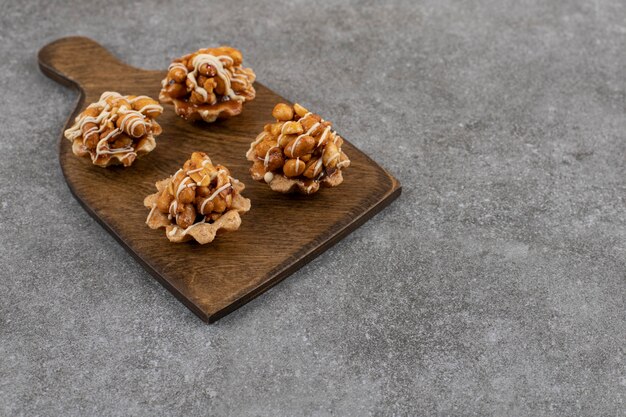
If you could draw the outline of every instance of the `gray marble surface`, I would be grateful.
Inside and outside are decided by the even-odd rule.
[[[0,415],[211,415],[360,416],[369,415],[624,416],[626,407],[625,320],[626,268],[626,4],[621,1],[352,1],[313,6],[313,2],[148,2],[4,1],[0,13],[0,233]],[[130,64],[155,69],[167,66],[169,58],[206,46],[227,43],[241,48],[260,81],[290,99],[300,101],[335,122],[339,131],[399,178],[404,192],[393,205],[283,283],[212,326],[205,325],[149,276],[72,198],[60,172],[55,142],[77,95],[38,72],[35,52],[47,42],[73,33],[93,37]]]

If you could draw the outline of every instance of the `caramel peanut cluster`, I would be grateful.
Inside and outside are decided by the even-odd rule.
[[[218,230],[237,230],[241,223],[240,213],[244,213],[250,210],[250,200],[242,197],[240,193],[245,188],[244,184],[231,177],[228,169],[221,165],[214,165],[204,152],[194,152],[179,170],[169,178],[156,183],[158,192],[145,198],[144,204],[150,211],[146,223],[153,229],[165,227],[167,236],[171,242],[181,242],[192,238],[203,244],[213,241]]]
[[[103,167],[116,164],[121,164],[128,168],[138,156],[148,153],[156,147],[155,137],[161,133],[162,129],[155,119],[163,112],[163,108],[154,100],[147,96],[123,96],[116,92],[104,92],[98,102],[92,103],[81,113],[76,117],[74,125],[64,132],[65,137],[73,143],[72,149],[76,156],[90,156],[93,164]]]
[[[350,165],[350,161],[341,148],[344,140],[331,129],[332,124],[296,103],[293,107],[280,102],[273,108],[272,115],[277,121],[272,124],[267,124],[252,144],[246,156],[253,164],[250,170],[253,179],[267,182],[272,190],[285,193],[297,191],[304,194],[311,194],[317,192],[321,184],[328,187],[337,186],[343,181],[342,170]]]
[[[176,114],[189,121],[202,119],[206,122],[212,122],[219,118],[231,117],[241,113],[244,102],[249,101],[255,98],[255,90],[253,86],[255,75],[252,69],[242,67],[243,58],[240,51],[231,47],[224,46],[216,48],[202,49],[174,60],[168,68],[167,76],[162,82],[162,87],[159,98],[162,103],[174,103]]]

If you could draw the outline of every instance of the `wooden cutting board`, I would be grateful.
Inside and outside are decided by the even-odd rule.
[[[399,182],[365,154],[346,141],[343,149],[353,162],[345,172],[345,181],[339,187],[321,190],[313,196],[283,195],[271,191],[267,185],[253,181],[249,174],[250,163],[244,156],[251,142],[267,123],[272,122],[271,111],[276,102],[290,102],[257,82],[255,100],[246,104],[240,116],[212,124],[191,124],[177,117],[169,104],[158,120],[164,131],[157,139],[157,148],[128,168],[116,167],[103,169],[92,165],[90,159],[73,156],[70,142],[60,135],[59,157],[62,170],[71,191],[88,213],[92,216],[162,284],[205,322],[213,322],[257,296],[301,267],[354,230],[399,196],[401,189]],[[243,195],[252,201],[252,210],[243,216],[239,231],[219,235],[213,243],[205,245],[194,243],[173,244],[168,241],[163,230],[151,230],[144,224],[148,211],[143,204],[144,196],[155,192],[155,182],[176,172],[193,151],[204,151],[217,163],[227,165],[233,176],[247,184]],[[156,99],[166,71],[143,70],[126,65],[93,40],[82,37],[67,37],[48,44],[38,52],[39,65],[43,73],[54,80],[78,90],[80,94],[73,111],[62,130],[71,125],[76,115],[105,91],[116,91],[122,94],[147,95]],[[321,115],[332,122],[333,114]]]

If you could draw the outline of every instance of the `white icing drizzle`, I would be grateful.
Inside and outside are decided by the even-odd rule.
[[[157,205],[155,202],[152,206],[151,210],[147,218],[145,223],[148,224],[148,223],[154,212],[157,206]]]
[[[323,163],[323,159],[324,158],[320,157],[317,162],[314,169],[313,176],[316,176],[318,172],[318,170],[321,170],[321,167]]]
[[[210,159],[204,159],[202,163],[200,168],[195,169],[187,171],[187,175],[188,175],[202,171],[206,166],[207,164],[211,163]]]
[[[182,68],[186,73],[187,71],[187,69],[185,65],[179,62],[172,62],[168,67],[168,72],[173,69],[176,68]]]
[[[130,149],[132,152],[132,148],[124,147],[126,148],[112,149],[104,149],[107,145],[108,140],[113,136],[118,134],[122,131],[119,129],[114,129],[108,134],[104,138],[100,139],[96,146],[96,155],[109,154],[114,154],[126,152]]]
[[[269,162],[270,150],[278,147],[278,143],[277,145],[270,148],[267,152],[264,158],[264,166],[267,168],[269,164]]]
[[[312,134],[325,120],[320,118],[320,122],[315,123],[305,132],[298,136],[291,147],[291,151],[293,152],[303,137]],[[280,143],[284,135],[285,123],[282,127],[277,139],[277,143],[268,149],[264,158],[257,158],[263,161],[266,169],[269,164],[269,159],[270,151],[276,147],[280,147]],[[333,135],[333,144],[337,142],[339,136],[334,133],[329,125],[323,131],[316,145],[316,148],[323,144],[329,135]],[[268,133],[264,131],[259,134],[251,145],[245,157],[251,158],[257,145],[267,137]],[[324,173],[322,169],[324,159],[320,157],[314,166],[313,176],[317,176],[316,180],[319,180]],[[270,183],[274,177],[273,173],[266,171],[263,178],[266,183]],[[350,161],[344,161],[337,164],[338,169],[348,165]],[[301,121],[314,113],[308,112],[297,121]],[[341,154],[339,151],[330,161],[340,158]],[[301,163],[299,156],[296,160],[296,168]],[[313,185],[307,186],[308,193]]]
[[[120,128],[123,131],[128,131],[132,136],[137,137],[133,133],[138,126],[142,125],[146,126],[146,121],[144,120],[144,116],[139,111],[131,110],[127,110],[122,117]]]
[[[216,190],[211,196],[204,200],[200,208],[200,213],[201,215],[204,211],[206,204],[216,198],[219,193],[224,190],[230,187],[232,187],[232,183],[227,183],[221,187]]]
[[[228,61],[232,64],[232,58],[224,55],[216,56],[209,54],[198,54],[193,58],[192,62],[194,69],[192,72],[187,74],[187,78],[191,81],[194,91],[202,96],[205,102],[208,98],[208,92],[203,87],[199,86],[196,79],[199,67],[205,64],[209,65],[216,69],[217,75],[225,84],[225,92],[224,96],[231,100],[241,101],[245,101],[245,97],[236,94],[231,86],[231,78],[236,78],[241,79],[242,74],[234,74],[228,71],[224,66],[222,60]]]
[[[152,111],[157,111],[162,112],[163,110],[162,106],[161,106],[157,104],[148,104],[137,110],[137,111],[143,114],[145,114],[145,112]]]
[[[332,161],[340,158],[340,153],[338,152],[327,162],[331,162]]]
[[[328,135],[331,129],[331,126],[327,126],[320,138],[320,139],[317,144],[316,147],[319,147],[324,141]]]
[[[183,172],[183,171],[182,167],[181,169],[177,170],[173,176],[172,177],[172,178],[176,178],[179,173]]]
[[[174,214],[177,210],[177,201],[175,198],[170,204],[168,211],[168,219],[170,219],[171,220],[173,216],[172,215],[172,208],[174,212]]]
[[[256,146],[267,136],[267,133],[268,132],[264,131],[259,134],[251,145],[247,153],[246,152],[246,157],[249,158],[253,155]]]
[[[179,197],[180,192],[185,188],[185,183],[189,181],[191,179],[187,176],[182,179],[182,180],[179,184],[179,186],[178,186],[175,198],[178,199]],[[196,184],[191,184],[194,185]]]
[[[216,190],[208,199],[208,201],[212,201],[219,193],[230,187],[232,187],[232,183],[228,183],[224,185]]]
[[[309,135],[318,127],[320,123],[318,122],[317,122],[306,132],[298,136],[295,141],[292,147],[292,152],[293,152],[301,139],[305,136]]]
[[[281,131],[277,138],[277,144],[268,149],[264,158],[264,165],[266,169],[269,164],[269,155],[271,150],[275,148],[280,147],[280,142],[284,135],[284,130],[287,124],[286,123],[281,127]],[[304,136],[309,135],[318,127],[320,123],[315,123],[308,131],[298,136],[295,141],[291,148],[293,153],[293,151],[299,142]],[[264,137],[259,140],[257,136],[257,141],[252,145],[258,144]],[[305,117],[312,113],[308,112],[304,117],[300,119],[301,121]],[[265,131],[261,134],[266,133]]]
[[[200,222],[194,224],[187,227],[188,228],[183,229],[176,225],[174,225],[174,226],[168,234],[170,237],[175,235],[177,230],[180,229],[182,230],[182,234],[183,236],[187,234],[191,229],[195,227],[205,223],[207,218],[203,218]]]
[[[107,143],[111,138],[121,133],[126,129],[132,134],[137,126],[141,124],[147,125],[148,124],[142,112],[148,110],[163,111],[162,107],[157,104],[148,104],[139,110],[132,110],[123,104],[116,112],[112,112],[113,108],[108,99],[123,99],[132,104],[137,101],[143,99],[151,99],[147,96],[139,96],[129,99],[116,92],[103,92],[98,102],[90,104],[87,109],[99,108],[99,113],[97,117],[89,116],[84,115],[84,111],[76,117],[74,125],[67,129],[64,133],[67,138],[73,141],[82,135],[83,139],[83,146],[86,146],[86,140],[92,135],[96,133],[101,133],[110,123],[114,123],[118,117],[122,117],[120,128],[114,129],[96,144],[95,155],[92,154],[93,161],[101,155],[108,155],[124,153],[129,153],[121,159],[136,155],[132,146],[115,149],[110,149]],[[83,132],[84,126],[89,123],[96,125]]]
[[[200,214],[203,215],[206,204],[211,200],[207,199],[205,200],[204,200],[200,208]]]

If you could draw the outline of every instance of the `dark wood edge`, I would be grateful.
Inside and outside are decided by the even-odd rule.
[[[71,193],[87,213],[111,235],[128,252],[160,283],[180,301],[194,313],[205,322],[209,322],[209,317],[197,306],[190,301],[172,285],[159,273],[151,266],[142,259],[115,231],[110,225],[96,214],[84,201],[68,179],[63,164],[60,165],[66,183]],[[62,74],[42,60],[42,51],[57,42],[69,39],[67,38],[62,38],[43,47],[38,54],[38,61],[39,67],[43,74],[61,84],[71,88],[79,93],[74,109],[63,125],[63,128],[57,143],[57,152],[59,156],[59,162],[61,157],[61,144],[64,139],[63,132],[71,125],[72,121],[84,102],[85,96],[85,92],[78,83]]]
[[[208,316],[208,323],[212,323],[227,315],[250,301],[280,282],[317,257],[351,233],[373,217],[399,197],[401,193],[402,188],[398,180],[383,169],[392,181],[392,187],[389,192],[377,203],[364,213],[328,239],[303,256],[296,262],[290,265],[281,271],[272,279],[265,282],[235,302],[220,310]]]
[[[185,296],[166,280],[162,274],[158,272],[130,247],[115,231],[110,225],[96,214],[84,201],[67,178],[63,164],[60,164],[63,175],[70,192],[88,214],[94,219],[162,285],[187,307],[201,319],[209,324],[214,322],[247,303],[292,274],[303,266],[307,264],[374,216],[396,199],[401,193],[402,187],[398,180],[381,167],[392,183],[390,191],[373,206],[324,242],[318,245],[295,262],[276,274],[274,278],[267,281],[230,305],[212,314],[207,314]],[[76,36],[59,39],[48,44],[41,48],[38,53],[38,65],[43,74],[61,84],[69,87],[78,92],[79,96],[75,102],[75,108],[67,119],[57,144],[57,149],[60,161],[61,155],[61,144],[64,139],[63,132],[68,127],[85,100],[85,93],[78,82],[62,74],[45,62],[42,55],[46,48],[56,43],[74,38],[82,38],[95,42],[89,38]],[[362,154],[371,162],[377,165],[370,157],[359,149]],[[277,95],[270,88],[265,87],[271,92]]]

